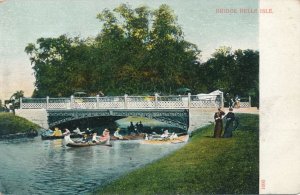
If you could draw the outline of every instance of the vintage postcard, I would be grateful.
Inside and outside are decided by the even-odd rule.
[[[0,195],[5,194],[296,194],[300,192],[299,174],[299,130],[298,109],[299,86],[300,1],[289,0],[284,3],[274,0],[156,0],[152,1],[140,0],[121,1],[86,0],[0,0]]]

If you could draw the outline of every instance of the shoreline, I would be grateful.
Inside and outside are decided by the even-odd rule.
[[[241,116],[243,120],[247,120],[247,126],[242,126],[234,132],[234,136],[229,139],[214,139],[211,137],[213,126],[212,124],[199,128],[196,134],[191,137],[190,142],[182,148],[170,155],[163,157],[158,161],[153,162],[144,167],[129,173],[113,181],[108,185],[99,187],[94,189],[90,194],[125,194],[135,194],[142,191],[149,194],[206,194],[215,193],[226,194],[239,193],[254,194],[258,193],[259,166],[258,155],[259,126],[258,128],[259,116],[252,112]],[[179,169],[177,168],[184,166],[186,170]],[[148,176],[142,180],[140,178],[144,175]],[[220,185],[225,187],[220,190]],[[246,111],[240,110],[240,114]],[[245,131],[246,127],[251,127]],[[227,182],[229,178],[232,182]],[[220,163],[224,166],[219,167]],[[176,184],[175,186],[169,183]],[[245,168],[245,162],[247,165]],[[195,178],[192,180],[189,178]]]

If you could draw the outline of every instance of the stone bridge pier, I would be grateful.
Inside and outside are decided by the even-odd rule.
[[[48,121],[48,114],[46,109],[16,109],[15,112],[16,115],[27,119],[28,120],[42,127],[43,128],[47,129],[49,128]]]

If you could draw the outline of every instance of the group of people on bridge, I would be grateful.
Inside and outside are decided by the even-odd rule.
[[[237,95],[234,97],[230,96],[230,95],[228,92],[226,95],[226,102],[228,103],[228,107],[231,108],[240,108],[240,105],[241,99],[239,95]]]

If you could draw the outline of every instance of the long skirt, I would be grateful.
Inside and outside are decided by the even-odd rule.
[[[224,135],[223,136],[224,138],[228,138],[232,137],[232,131],[234,130],[234,126],[233,121],[228,122],[230,121],[226,122]]]
[[[221,120],[217,120],[215,124],[214,133],[214,137],[216,138],[220,138],[223,130],[223,121]]]

